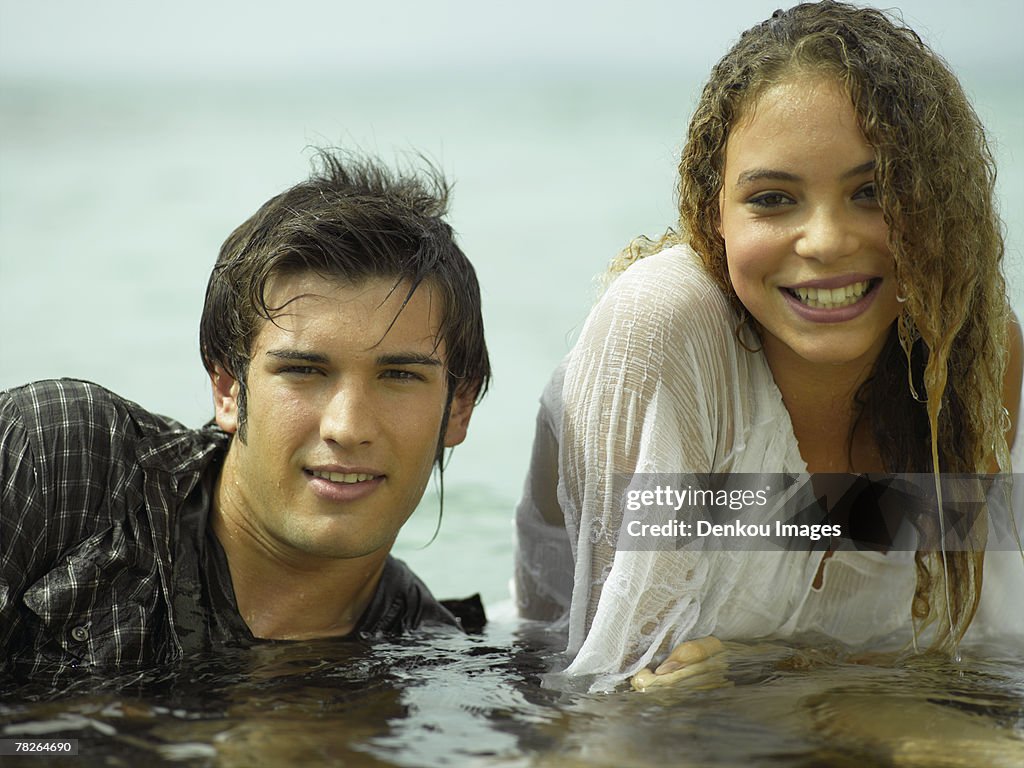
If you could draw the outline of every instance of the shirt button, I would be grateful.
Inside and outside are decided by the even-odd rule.
[[[71,635],[74,640],[81,642],[88,640],[89,636],[89,631],[87,627],[83,626],[76,626],[71,631]]]

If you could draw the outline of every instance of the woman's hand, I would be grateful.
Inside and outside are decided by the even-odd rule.
[[[682,680],[711,672],[723,671],[726,665],[724,660],[720,655],[724,649],[722,643],[712,635],[700,639],[685,642],[676,647],[662,663],[652,672],[649,668],[639,671],[631,680],[631,686],[638,691],[644,691],[653,687],[672,685]]]

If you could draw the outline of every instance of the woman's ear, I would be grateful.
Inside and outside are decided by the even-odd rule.
[[[221,366],[216,366],[214,372],[210,374],[215,408],[215,419],[217,424],[225,433],[232,434],[237,432],[239,425],[238,394],[240,389],[239,382]]]

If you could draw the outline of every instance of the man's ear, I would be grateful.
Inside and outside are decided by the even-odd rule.
[[[468,427],[475,403],[475,389],[471,387],[465,387],[457,390],[452,400],[444,440],[444,446],[449,448],[461,444],[467,435]]]
[[[214,372],[210,374],[215,408],[215,420],[222,430],[229,434],[234,434],[239,428],[238,396],[240,388],[238,381],[221,367],[217,366]]]

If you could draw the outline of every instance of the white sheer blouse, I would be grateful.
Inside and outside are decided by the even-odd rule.
[[[738,318],[691,252],[678,246],[639,261],[617,278],[590,314],[579,339],[543,393],[531,466],[517,514],[516,597],[521,616],[563,623],[568,634],[569,675],[593,675],[592,690],[607,689],[655,661],[680,642],[712,634],[722,639],[782,637],[813,631],[855,645],[883,639],[903,643],[911,640],[910,605],[915,583],[913,552],[837,552],[825,562],[820,588],[813,587],[822,552],[628,551],[616,548],[623,511],[610,487],[616,474],[708,472],[806,472],[788,414],[763,355],[746,350],[734,333]],[[1024,633],[1024,565],[1018,552],[998,552],[987,555],[982,604],[971,631],[978,636],[1013,623]]]

